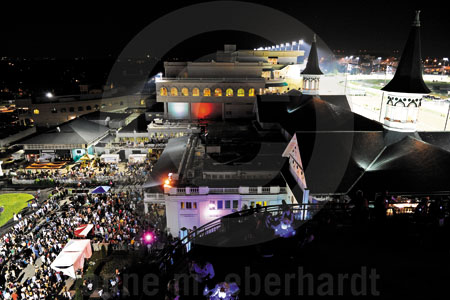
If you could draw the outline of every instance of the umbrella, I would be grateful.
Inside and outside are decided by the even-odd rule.
[[[100,186],[96,187],[92,192],[91,190],[91,194],[101,194],[105,193],[110,190],[110,187],[108,186]]]
[[[95,156],[90,154],[86,154],[82,156],[79,160],[85,161],[90,160],[92,160]]]

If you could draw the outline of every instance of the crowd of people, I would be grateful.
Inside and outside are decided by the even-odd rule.
[[[74,229],[83,224],[93,224],[94,226],[90,237],[93,243],[107,243],[114,249],[138,249],[143,244],[141,232],[151,230],[161,236],[165,235],[165,218],[158,208],[154,207],[147,216],[138,213],[135,194],[130,191],[100,194],[79,194],[67,199],[67,189],[60,188],[55,190],[48,199],[40,203],[36,200],[31,204],[27,212],[15,216],[17,222],[1,237],[0,246],[0,299],[27,299],[70,299],[70,294],[65,286],[66,276],[51,269],[50,265],[64,247],[68,240],[75,237]]]
[[[116,163],[106,163],[102,162],[98,159],[91,162],[82,162],[70,167],[68,166],[64,169],[40,170],[31,170],[17,171],[14,177],[17,180],[33,180],[37,182],[51,182],[57,185],[63,184],[71,182],[80,186],[85,186],[91,184],[100,184],[98,183],[112,184],[117,183],[130,185],[143,184],[148,178],[152,168],[152,163],[148,158],[143,161],[135,162],[129,162],[122,168]]]
[[[60,290],[64,284],[62,274],[53,271],[50,267],[51,262],[62,249],[72,233],[68,227],[54,227],[55,213],[60,207],[58,202],[66,195],[67,191],[63,189],[55,191],[49,199],[34,207],[30,212],[23,216],[18,214],[18,221],[1,237],[0,260],[1,271],[0,272],[0,288],[2,292],[0,295],[0,299],[22,299],[31,300],[39,299],[56,298]],[[25,278],[26,274],[26,270],[31,265],[32,276]]]

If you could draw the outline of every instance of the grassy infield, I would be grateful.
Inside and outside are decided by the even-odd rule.
[[[23,208],[27,207],[27,201],[33,198],[33,196],[29,194],[19,193],[13,193],[11,194],[0,194],[0,207],[3,207],[4,209],[0,216],[0,227],[4,225],[6,222],[12,218],[14,213],[20,212]]]

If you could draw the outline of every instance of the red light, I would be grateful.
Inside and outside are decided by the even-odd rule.
[[[212,103],[192,103],[192,112],[195,117],[196,118],[200,119],[204,119],[212,116],[214,109],[214,104]]]

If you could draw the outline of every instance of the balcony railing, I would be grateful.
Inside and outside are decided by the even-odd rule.
[[[219,194],[268,194],[286,194],[286,187],[273,186],[269,187],[245,187],[219,188],[213,188],[201,186],[202,187],[179,187],[167,188],[164,192],[170,195],[196,195]]]
[[[210,236],[217,233],[227,235],[238,232],[245,226],[245,220],[252,214],[257,211],[252,210],[245,210],[236,212],[214,220],[189,233],[174,245],[164,250],[160,255],[157,261],[161,272],[168,272],[173,269],[182,262],[185,254],[189,252],[194,245],[192,244],[207,236]],[[295,220],[302,224],[307,221],[312,219],[313,216],[322,209],[326,202],[316,204],[292,204],[288,207],[295,216]],[[283,205],[274,205],[261,208],[261,211],[265,210],[275,216],[280,216],[283,210]],[[245,232],[243,229],[241,232]]]

